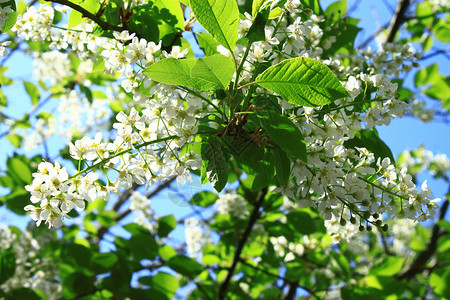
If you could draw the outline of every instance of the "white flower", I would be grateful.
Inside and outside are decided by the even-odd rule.
[[[132,33],[131,36],[127,30],[126,30],[119,33],[115,31],[114,33],[113,31],[113,36],[118,40],[122,42],[125,42],[132,39],[135,35],[135,33]]]

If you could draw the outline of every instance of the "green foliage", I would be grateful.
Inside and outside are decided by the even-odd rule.
[[[303,57],[289,59],[269,68],[257,77],[255,82],[259,85],[282,96],[287,101],[294,104],[306,106],[312,106],[325,105],[337,99],[347,96],[347,92],[336,77],[327,66],[322,63],[315,60]]]
[[[235,1],[224,1],[202,0],[190,0],[190,6],[195,16],[199,22],[216,40],[219,43],[232,52],[234,51],[238,37],[239,16],[238,7]]]
[[[258,116],[261,122],[262,126],[267,132],[271,139],[282,149],[288,154],[294,157],[302,160],[306,162],[307,160],[306,145],[304,140],[303,135],[299,129],[288,117],[284,116],[270,110],[267,114],[259,114]]]
[[[215,138],[212,138],[201,143],[201,153],[202,157],[203,165],[202,163],[201,173],[202,183],[206,181],[206,178],[210,182],[215,189],[219,192],[224,188],[227,182],[228,171],[227,166],[227,159],[224,152],[221,144],[219,140]]]
[[[144,73],[152,79],[166,84],[187,86],[206,91],[226,88],[232,77],[234,72],[234,66],[231,60],[221,55],[217,54],[196,60],[192,59],[179,60],[172,58],[161,60],[147,68]]]
[[[11,249],[1,251],[0,254],[0,284],[2,284],[3,283],[14,275],[16,267],[16,261],[14,252],[12,248],[9,248]]]
[[[0,28],[1,32],[6,32],[10,30],[14,25],[16,23],[17,15],[17,9],[16,5],[15,0],[7,0],[7,1],[0,3],[0,8],[4,8],[3,9],[9,6],[13,12],[5,14],[7,18],[4,25]]]
[[[36,105],[39,101],[40,97],[40,92],[38,88],[32,83],[30,82],[24,81],[24,86],[27,93],[30,96],[32,105]]]
[[[99,1],[93,0],[76,0],[74,2],[93,14],[96,14],[99,9],[101,5]],[[72,28],[77,26],[81,24],[87,20],[87,18],[83,17],[82,13],[79,12],[75,10],[71,10],[70,15],[68,21],[68,28]]]
[[[164,45],[170,45],[174,37],[178,30],[184,31],[184,18],[180,7],[178,1],[162,0],[157,0],[153,1],[150,1],[146,4],[133,7],[133,13],[130,19],[130,29],[138,33],[147,40],[157,42],[161,40]]]

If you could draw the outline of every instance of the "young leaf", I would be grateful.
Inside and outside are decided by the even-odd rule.
[[[83,17],[82,13],[79,12],[73,9],[72,9],[70,14],[69,17],[68,24],[68,28],[73,28],[87,20],[87,18]],[[73,1],[76,3],[80,5],[81,7],[94,14],[96,14],[98,10],[99,10],[101,5],[99,1],[93,0],[86,0],[82,1]]]
[[[173,58],[167,58],[159,61],[153,64],[145,70],[143,72],[153,80],[166,84],[173,85],[182,85],[192,87],[194,84],[194,82],[190,75],[191,69],[195,64],[197,60],[191,59],[186,59],[180,60]]]
[[[227,182],[228,170],[227,160],[223,151],[220,143],[218,139],[213,138],[206,141],[202,143],[201,148],[201,153],[203,164],[201,170],[201,175],[202,179],[207,178],[211,183],[218,193],[225,187]]]
[[[255,17],[259,11],[259,10],[265,1],[263,0],[253,0],[252,5],[252,17],[255,18]]]
[[[239,10],[236,1],[232,0],[190,0],[190,6],[195,16],[201,25],[222,45],[232,52],[234,51],[238,38],[239,16]]]
[[[14,275],[16,267],[16,262],[14,250],[13,251],[12,247],[6,250],[5,250],[0,253],[0,284],[2,284],[3,283]]]
[[[215,202],[219,197],[217,194],[209,191],[202,191],[194,195],[190,201],[191,204],[196,205],[203,207],[208,207],[215,203]]]
[[[181,85],[205,91],[219,89],[223,89],[227,86],[233,75],[234,71],[234,65],[230,59],[222,55],[215,55],[196,60],[194,59],[183,59],[167,58],[159,61],[153,64],[143,72],[153,80],[166,84],[173,85]]]
[[[203,50],[205,56],[213,55],[214,54],[218,54],[217,47],[219,44],[209,33],[205,32],[200,32],[202,33],[196,33],[197,40],[201,49]]]
[[[197,60],[197,62],[194,66],[191,71],[191,76],[196,79],[199,78],[204,80],[211,84],[212,89],[225,89],[228,85],[232,78],[235,70],[233,62],[227,57],[220,54],[215,54],[217,55],[208,56]]]
[[[0,29],[2,33],[6,33],[8,31],[13,27],[16,22],[17,16],[17,10],[16,5],[14,0],[7,0],[6,2],[0,3],[0,7],[3,9],[7,7],[11,7],[12,12],[8,13],[6,13],[6,19],[4,24]],[[1,17],[4,18],[4,16]]]
[[[306,106],[312,106],[325,105],[330,103],[337,99],[348,96],[348,93],[336,77],[326,65],[316,60],[304,57],[300,57],[286,60],[266,70],[256,78],[255,82],[261,86],[269,90],[278,94],[290,103]]]
[[[286,154],[283,150],[277,147],[274,150],[274,158],[275,168],[276,172],[275,177],[280,185],[285,187],[288,183],[290,175],[290,160]]]
[[[258,114],[258,116],[264,129],[266,130],[272,140],[279,146],[288,154],[293,157],[300,159],[306,162],[307,160],[306,143],[305,143],[303,135],[299,129],[289,118],[285,116],[272,111],[268,111],[270,112]]]
[[[167,215],[169,216],[165,216],[158,219],[158,236],[161,238],[168,236],[171,231],[176,227],[177,223],[177,222],[174,216],[172,215]]]
[[[193,278],[199,274],[204,270],[202,266],[196,261],[186,256],[182,255],[178,255],[173,257],[167,261],[167,266],[171,268],[177,272],[190,278]]]

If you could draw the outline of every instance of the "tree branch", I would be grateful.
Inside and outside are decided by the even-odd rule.
[[[126,25],[122,26],[113,25],[109,23],[104,21],[98,16],[97,15],[90,12],[77,4],[71,2],[67,0],[44,0],[46,1],[56,3],[70,7],[75,10],[79,12],[85,17],[90,19],[96,23],[104,30],[111,30],[121,32],[127,30],[131,33],[135,33],[137,37],[139,35],[135,32],[130,30],[125,26]]]
[[[118,211],[120,208],[130,196],[133,191],[138,187],[134,182],[133,185],[130,189],[127,190],[123,193],[115,204],[113,208],[114,211]],[[160,192],[164,189],[168,187],[175,179],[174,175],[173,177],[160,184],[152,191],[145,196],[149,199],[150,199],[157,195]],[[97,236],[99,242],[102,238],[107,233],[109,229],[108,227],[103,227],[103,226],[99,228]],[[115,220],[117,222],[121,221],[124,218],[129,214],[131,213],[131,209],[127,209],[127,210],[118,215]]]
[[[402,24],[406,21],[405,14],[411,3],[411,0],[400,0],[397,2],[397,6],[394,14],[388,27],[388,35],[386,40],[387,44],[393,42],[395,36],[401,25]]]
[[[224,281],[220,287],[219,294],[219,299],[221,300],[225,299],[229,283],[237,265],[240,260],[240,256],[243,249],[249,237],[253,227],[260,215],[260,209],[263,203],[265,196],[267,193],[267,188],[260,191],[257,197],[255,205],[244,232],[241,238],[238,243],[234,257],[233,261],[229,269],[227,276]]]
[[[413,278],[417,274],[422,272],[426,269],[425,265],[434,254],[437,248],[437,243],[440,236],[441,236],[440,231],[440,227],[437,223],[433,226],[432,233],[430,240],[425,250],[418,255],[412,263],[408,270],[396,277],[401,280],[402,279],[409,279]],[[441,207],[438,221],[443,219],[447,211],[450,201],[446,200]]]

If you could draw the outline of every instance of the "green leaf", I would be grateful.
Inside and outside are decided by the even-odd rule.
[[[431,275],[429,279],[430,286],[433,288],[434,293],[441,296],[446,298],[450,297],[450,284],[449,286],[450,278],[450,271],[447,267],[444,272],[441,274],[434,272]]]
[[[265,151],[264,156],[258,163],[258,164],[254,170],[255,171],[249,174],[255,174],[254,180],[253,180],[251,188],[252,191],[258,191],[265,187],[269,185],[273,178],[275,174],[275,167],[273,155],[272,151]]]
[[[450,43],[450,26],[449,24],[444,22],[444,23],[438,25],[432,28],[435,35],[436,39],[444,43]]]
[[[319,3],[319,0],[301,0],[301,4],[302,4],[304,8],[308,8],[312,10],[317,15],[321,15],[322,13],[322,9]]]
[[[191,68],[195,65],[196,61],[195,59],[184,59],[180,60],[173,58],[167,58],[159,61],[153,64],[148,68],[144,70],[144,74],[148,76],[153,80],[166,84],[173,85],[182,85],[192,87],[196,85],[190,74],[191,72]]]
[[[287,117],[281,114],[277,113],[273,111],[269,111],[266,113],[257,114],[264,129],[266,130],[272,140],[286,152],[286,153],[295,158],[300,159],[306,162],[307,158],[306,144],[303,135],[297,126]]]
[[[31,99],[32,105],[36,105],[39,101],[40,97],[40,92],[38,88],[32,83],[27,81],[24,81],[24,86],[27,93],[30,97]]]
[[[198,59],[191,71],[191,77],[195,78],[195,79],[199,78],[204,80],[209,83],[211,87],[210,88],[208,84],[206,90],[217,89],[225,89],[228,85],[232,78],[235,70],[233,62],[227,57],[223,55],[219,54],[213,55]]]
[[[307,106],[315,106],[328,104],[340,98],[348,96],[348,93],[336,77],[326,65],[316,60],[303,57],[299,57],[283,61],[276,65],[271,67],[266,70],[256,78],[255,82],[259,85],[271,91],[276,93],[292,104]]]
[[[442,75],[439,79],[434,81],[432,86],[424,91],[425,94],[431,98],[435,99],[440,100],[443,102],[443,106],[446,107],[444,104],[450,101],[450,77],[446,78],[445,79]]]
[[[148,230],[141,226],[137,224],[131,223],[123,226],[125,230],[129,231],[132,235],[129,241],[129,246],[133,256],[136,260],[147,259],[154,259],[158,252],[158,245],[154,238]]]
[[[82,13],[79,12],[73,9],[72,9],[69,16],[68,25],[67,23],[68,28],[72,28],[77,26],[87,20],[87,18],[83,17]],[[99,10],[101,5],[99,1],[95,0],[86,0],[82,1],[73,1],[76,3],[81,6],[81,7],[94,14],[96,14],[98,10]]]
[[[151,283],[152,289],[154,289],[163,293],[167,295],[169,299],[173,298],[179,286],[179,282],[176,277],[164,272],[159,272],[153,277],[152,278]]]
[[[336,21],[340,19],[344,16],[347,11],[347,0],[339,0],[341,1],[337,1],[330,4],[325,11],[325,15],[328,16],[332,16],[331,20]]]
[[[259,11],[260,9],[260,8],[265,1],[266,0],[253,0],[252,5],[252,17],[255,18],[255,17]]]
[[[173,215],[170,215],[166,216],[159,218],[158,223],[158,235],[160,238],[167,237],[172,230],[177,226],[177,222],[174,216]]]
[[[19,134],[10,134],[5,137],[11,142],[11,143],[15,148],[19,148],[23,139]]]
[[[420,70],[415,74],[414,81],[416,87],[426,85],[430,83],[432,83],[439,80],[440,76],[439,72],[438,65],[437,63],[430,65],[427,67]]]
[[[208,191],[203,191],[194,195],[190,201],[191,204],[203,207],[208,207],[215,203],[215,201],[220,198],[219,197],[216,193]]]
[[[167,46],[171,44],[179,30],[184,32],[184,19],[180,4],[178,1],[170,0],[157,0],[153,1],[148,1],[146,4],[133,7],[133,13],[128,24],[128,27],[135,32],[149,41],[157,42],[161,39],[163,45]]]
[[[202,256],[201,261],[204,265],[210,265],[219,264],[221,260],[220,259],[218,256],[211,254],[207,254]]]
[[[252,24],[247,33],[246,36],[249,40],[253,42],[258,41],[265,41],[266,37],[265,36],[265,26],[269,17],[269,10],[267,9],[263,9],[265,10],[259,12],[254,19]]]
[[[385,276],[392,276],[396,274],[401,271],[403,265],[404,257],[389,256],[387,257],[386,257],[382,263],[377,266],[373,267],[370,271],[371,276],[372,275]]]
[[[236,1],[220,0],[190,0],[190,6],[195,16],[204,29],[208,31],[219,43],[232,52],[234,51],[238,39],[239,13],[238,7]]]
[[[32,180],[32,172],[30,168],[30,164],[28,159],[24,156],[20,155],[15,155],[15,156],[7,159],[7,166],[8,168],[7,173],[12,177],[16,179],[16,182],[25,184],[30,184]]]
[[[76,272],[68,275],[63,281],[63,289],[65,298],[73,298],[79,295],[87,294],[95,291],[94,283],[95,279],[86,275],[82,272]]]
[[[287,222],[292,229],[301,234],[308,235],[314,233],[317,229],[314,220],[311,216],[311,215],[303,211],[297,210],[295,210],[288,213],[287,218]]]
[[[209,33],[205,32],[200,32],[202,33],[196,33],[197,40],[200,47],[203,51],[205,56],[213,55],[214,54],[218,54],[217,47],[219,44]]]
[[[280,186],[286,186],[288,183],[290,176],[291,171],[290,166],[291,163],[290,160],[284,151],[283,152],[280,148],[276,147],[274,150],[274,160],[276,173],[275,176]]]
[[[0,2],[0,7],[3,8],[9,6],[13,12],[12,13],[8,13],[6,14],[7,20],[6,18],[5,23],[0,29],[2,33],[6,33],[8,31],[15,25],[17,17],[17,10],[15,0],[8,0],[8,1],[1,3]]]
[[[6,281],[14,275],[16,267],[16,262],[14,250],[10,248],[1,252],[0,253],[0,284],[4,283]]]
[[[201,155],[203,163],[201,170],[202,183],[203,179],[207,178],[216,190],[219,193],[225,186],[227,182],[228,174],[228,167],[227,160],[222,148],[220,141],[216,138],[212,138],[205,141],[201,143]]]
[[[24,208],[27,204],[30,204],[30,193],[27,191],[21,186],[16,186],[13,190],[12,192],[5,196],[4,197],[4,202],[6,202],[7,208],[15,213],[19,215],[23,215],[27,214]]]
[[[158,255],[163,259],[167,261],[168,260],[173,257],[177,255],[177,254],[176,250],[172,247],[168,245],[162,245],[158,250]]]
[[[177,272],[190,278],[194,278],[204,270],[202,266],[199,263],[192,259],[186,256],[182,255],[178,255],[173,257],[167,261],[167,266],[168,266]]]
[[[102,270],[107,271],[113,266],[117,263],[118,259],[117,255],[113,252],[108,252],[104,253],[94,253],[92,257],[91,258],[91,262],[96,265],[100,267]]]

